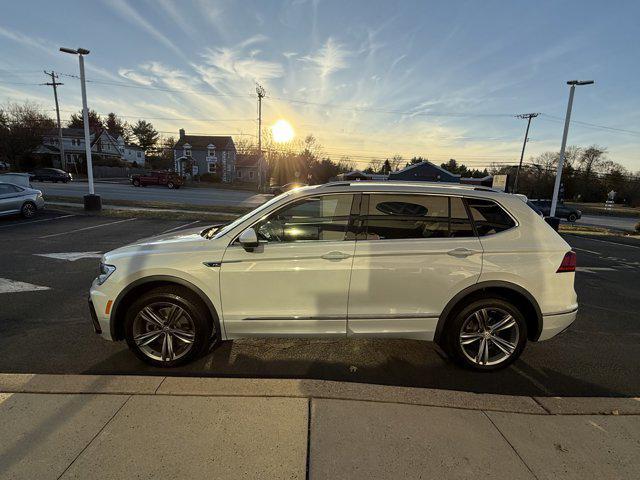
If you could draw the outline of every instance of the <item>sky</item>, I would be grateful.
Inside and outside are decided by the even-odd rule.
[[[150,121],[164,135],[176,135],[180,127],[188,132],[254,139],[257,133],[255,82],[264,86],[263,121],[268,126],[283,118],[290,122],[298,138],[313,134],[331,158],[349,157],[358,168],[365,168],[372,158],[423,156],[437,163],[453,158],[473,168],[518,161],[527,122],[514,115],[534,112],[543,114],[533,120],[525,160],[545,151],[559,151],[569,90],[566,80],[594,79],[595,85],[577,87],[568,144],[584,146],[595,144],[607,147],[609,158],[635,172],[640,170],[640,27],[640,2],[564,1],[367,1],[291,0],[269,1],[148,0],[36,1],[4,1],[0,25],[0,103],[32,100],[54,115],[53,93],[42,70],[60,72],[59,96],[63,120],[81,108],[77,57],[57,51],[60,46],[90,49],[86,59],[88,106],[102,114],[113,111],[131,123],[141,118]]]

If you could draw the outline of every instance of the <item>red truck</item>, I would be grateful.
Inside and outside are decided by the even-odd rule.
[[[137,187],[151,185],[164,185],[171,189],[177,189],[184,184],[184,179],[178,173],[164,170],[166,171],[153,171],[143,174],[136,174],[131,176],[131,181],[132,185]]]

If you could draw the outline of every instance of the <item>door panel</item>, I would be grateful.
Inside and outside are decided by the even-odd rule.
[[[357,240],[350,285],[347,335],[386,336],[432,340],[439,316],[447,302],[462,289],[477,282],[482,267],[482,246],[473,232],[461,199],[455,199],[452,207],[448,197],[432,198],[389,195],[372,195],[362,206],[366,212],[365,231]]]
[[[305,198],[288,205],[269,215],[254,226],[260,241],[259,246],[248,252],[235,241],[226,249],[221,266],[221,300],[226,333],[229,337],[294,335],[307,336],[346,335],[346,320],[350,273],[355,249],[355,238],[350,230],[353,194],[335,194]]]
[[[231,245],[225,253],[221,267],[221,295],[226,333],[230,337],[272,335],[345,335],[349,277],[356,241],[330,242],[262,244],[251,252],[246,252],[242,246]],[[343,252],[345,259],[328,259],[322,258],[333,252]]]

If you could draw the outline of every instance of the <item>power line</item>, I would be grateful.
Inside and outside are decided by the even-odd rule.
[[[640,135],[640,131],[629,130],[620,128],[603,125],[574,120],[571,120],[570,123],[589,127],[599,129],[624,133],[635,135]],[[549,114],[543,113],[541,115],[548,120],[552,120],[558,122],[564,122],[564,119]]]

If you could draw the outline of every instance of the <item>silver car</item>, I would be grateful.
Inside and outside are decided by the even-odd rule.
[[[0,216],[19,214],[26,218],[31,218],[40,210],[44,208],[45,203],[41,191],[35,189],[8,183],[0,182]]]

